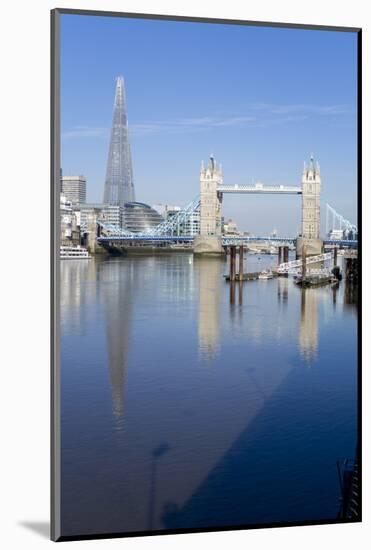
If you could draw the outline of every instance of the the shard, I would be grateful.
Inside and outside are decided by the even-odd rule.
[[[123,77],[119,76],[116,80],[116,90],[115,95],[112,126],[104,192],[103,203],[111,205],[118,205],[122,206],[127,202],[131,202],[135,201],[135,194],[133,180],[131,153],[128,132],[128,124],[127,120],[124,81]]]

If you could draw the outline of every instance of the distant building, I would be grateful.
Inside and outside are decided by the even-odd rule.
[[[134,233],[147,233],[165,220],[157,211],[146,204],[137,202],[128,202],[123,205],[125,206],[94,203],[75,205],[73,210],[81,217],[81,232],[83,233],[87,231],[89,220],[93,214],[96,216],[97,220],[117,228],[122,228]]]
[[[135,201],[131,152],[128,131],[128,123],[127,119],[124,80],[122,76],[116,78],[116,86],[113,115],[111,134],[107,165],[103,203],[106,204],[124,206],[125,203]]]
[[[354,240],[358,240],[358,234],[357,232],[353,230],[349,230],[346,235],[347,239]]]
[[[77,176],[61,176],[61,193],[67,200],[73,204],[82,204],[86,202],[86,178],[81,175]]]
[[[189,236],[195,236],[200,234],[200,212],[198,211],[193,211],[189,216],[189,217],[185,223],[184,221],[183,228],[183,234]]]
[[[169,233],[176,235],[180,235],[195,236],[200,234],[200,211],[194,211],[188,215],[185,221],[181,220],[173,227],[175,228],[169,230]],[[164,220],[169,221],[178,214],[182,211],[182,207],[178,206],[163,204],[157,204],[152,206],[157,212],[163,216]]]
[[[80,244],[80,216],[73,210],[73,206],[71,202],[67,200],[65,196],[61,194],[60,199],[60,237],[61,245]]]
[[[81,231],[83,232],[87,230],[89,216],[96,213],[99,220],[115,227],[120,228],[123,226],[123,214],[124,210],[122,206],[116,205],[110,205],[95,203],[89,203],[87,204],[81,204],[74,207],[75,212],[80,214],[81,220],[80,224],[81,226]]]
[[[156,204],[151,207],[155,210],[166,220],[180,211],[181,211],[181,207],[180,206],[176,206],[165,204]]]
[[[329,234],[329,239],[334,240],[342,240],[344,237],[344,231],[341,229],[333,229]]]
[[[147,204],[138,202],[128,202],[124,204],[123,213],[123,227],[129,231],[136,233],[148,233],[154,228],[164,221],[164,217],[156,210]]]
[[[229,235],[237,235],[239,234],[236,223],[231,219],[228,220],[228,221],[224,223],[223,230],[224,234]]]

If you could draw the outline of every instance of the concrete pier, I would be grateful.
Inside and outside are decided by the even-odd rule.
[[[225,254],[222,246],[221,237],[208,235],[197,235],[194,240],[193,249],[194,254],[205,255],[210,255],[215,256]]]
[[[282,262],[282,248],[284,247],[280,246],[278,248],[278,264],[279,266]]]
[[[302,257],[302,252],[304,245],[306,248],[306,256],[314,255],[322,254],[323,242],[321,239],[309,239],[298,236],[296,244],[296,258],[298,259]]]
[[[240,245],[239,250],[239,281],[241,281],[243,280],[243,276],[244,266],[243,267],[244,254],[243,245]]]
[[[236,277],[236,246],[231,246],[230,249],[230,281],[234,282]]]
[[[303,282],[306,276],[306,270],[307,266],[306,265],[306,255],[307,257],[306,250],[306,245],[304,245],[302,251],[302,278]]]

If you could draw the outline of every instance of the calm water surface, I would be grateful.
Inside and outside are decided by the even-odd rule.
[[[62,534],[72,535],[145,530],[193,528],[286,521],[336,519],[340,497],[336,466],[337,459],[354,456],[356,441],[356,401],[357,311],[350,292],[343,281],[337,290],[330,287],[300,290],[287,278],[249,282],[231,288],[222,278],[228,267],[223,259],[197,259],[187,253],[169,255],[69,261],[61,261],[62,475]],[[245,269],[254,270],[276,262],[274,256],[248,256]]]

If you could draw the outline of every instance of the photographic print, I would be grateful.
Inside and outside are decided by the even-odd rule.
[[[360,29],[74,11],[52,11],[52,183],[53,217],[52,524],[54,540],[349,522],[361,521],[359,312],[360,254]]]

